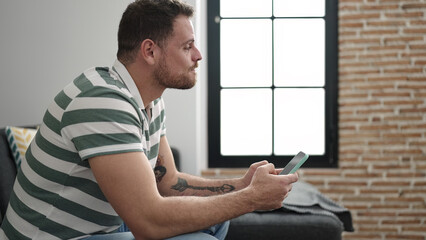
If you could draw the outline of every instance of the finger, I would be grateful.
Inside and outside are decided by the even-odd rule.
[[[263,165],[258,168],[263,168],[267,170],[269,174],[274,174],[275,172],[275,168],[274,164],[270,163]]]
[[[297,173],[293,173],[293,174],[284,175],[286,176],[288,181],[291,183],[297,182],[298,180],[298,175]]]
[[[280,169],[275,169],[276,171],[276,175],[280,174],[283,169],[284,168],[278,168]]]
[[[256,169],[257,168],[260,166],[267,164],[269,162],[266,160],[261,160],[263,161],[257,162],[252,164],[251,167]]]

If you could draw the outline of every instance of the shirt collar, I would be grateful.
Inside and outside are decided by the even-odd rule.
[[[136,85],[134,81],[124,65],[117,59],[114,63],[113,67],[115,70],[119,75],[122,80],[139,106],[140,108],[144,109],[145,107],[142,98]]]

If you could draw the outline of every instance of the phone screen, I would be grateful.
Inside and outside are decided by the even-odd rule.
[[[293,158],[284,168],[281,172],[280,175],[284,175],[293,173],[297,171],[308,158],[309,156],[303,152],[301,151],[295,156]]]

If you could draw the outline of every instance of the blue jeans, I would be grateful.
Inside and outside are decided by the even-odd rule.
[[[229,221],[223,222],[225,223],[215,225],[207,229],[197,232],[185,234],[166,239],[168,240],[224,240],[226,236],[229,226]],[[134,240],[134,237],[128,228],[124,223],[116,233],[98,235],[94,235],[84,239],[87,240]]]

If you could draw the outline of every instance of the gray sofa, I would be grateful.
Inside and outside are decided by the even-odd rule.
[[[284,209],[267,212],[257,212],[249,213],[231,220],[230,228],[226,239],[235,240],[265,239],[272,240],[284,239],[301,240],[316,239],[337,240],[341,240],[342,231],[352,228],[351,221],[344,224],[336,217],[332,215],[322,214],[300,213]],[[12,189],[17,170],[8,143],[5,132],[5,128],[1,128],[0,133],[0,217],[4,216]],[[178,152],[174,150],[175,158],[179,164],[179,157]]]

